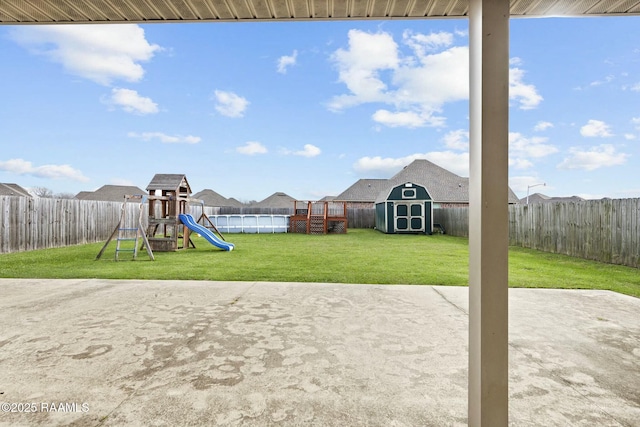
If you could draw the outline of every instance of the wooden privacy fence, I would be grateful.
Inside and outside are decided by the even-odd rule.
[[[5,253],[58,247],[104,241],[111,235],[119,219],[122,203],[118,202],[93,201],[68,199],[31,198],[8,196],[0,196],[0,253]],[[138,203],[127,203],[127,218],[137,221],[140,206]],[[146,222],[146,213],[143,217]]]
[[[434,224],[441,224],[445,229],[446,234],[462,237],[468,237],[469,222],[468,219],[468,208],[464,207],[465,208],[439,208],[433,209],[433,220]]]
[[[554,203],[539,203],[527,205],[513,205],[509,207],[509,244],[554,253],[559,253],[604,262],[640,268],[640,199],[604,199],[580,202]],[[445,227],[449,235],[468,237],[468,208],[434,209],[434,222],[441,222]]]

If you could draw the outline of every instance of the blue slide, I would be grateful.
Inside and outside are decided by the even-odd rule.
[[[180,214],[179,218],[182,223],[191,230],[197,233],[203,237],[213,245],[219,248],[223,249],[227,251],[232,251],[234,248],[234,244],[226,242],[220,239],[212,232],[208,229],[195,222],[194,218],[189,214]]]

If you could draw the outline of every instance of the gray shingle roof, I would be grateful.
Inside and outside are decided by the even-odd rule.
[[[210,189],[205,189],[193,195],[192,198],[196,199],[203,200],[206,206],[217,207],[233,207],[238,206],[239,202],[229,199]]]
[[[391,178],[389,179],[385,188],[377,197],[376,202],[385,200],[392,188],[405,183],[411,182],[425,187],[435,202],[445,202],[468,203],[469,199],[469,192],[468,190],[469,182],[468,178],[463,178],[425,159],[416,159]]]
[[[387,179],[361,179],[334,198],[334,201],[349,202],[366,202],[373,203],[382,190],[387,187],[388,181]]]
[[[186,186],[188,194],[191,194],[191,189],[185,175],[183,174],[156,174],[153,178],[149,184],[146,189],[147,191],[154,190],[164,190],[173,191],[177,189],[182,186]]]
[[[288,195],[282,192],[277,192],[261,201],[251,205],[251,207],[274,208],[293,208],[294,206],[295,199]]]
[[[84,191],[75,195],[76,199],[85,200],[112,201],[122,202],[125,195],[147,195],[146,191],[136,186],[109,185],[105,185],[93,192]]]
[[[30,193],[22,187],[14,183],[0,183],[0,195],[7,196],[15,196],[28,197],[32,197]]]
[[[386,199],[391,189],[399,185],[409,182],[424,186],[430,193],[434,201],[441,202],[468,203],[468,178],[461,177],[425,159],[417,159],[389,179],[361,179],[335,198],[341,201],[373,202]]]
[[[233,204],[230,206],[237,207],[241,207],[245,206],[245,204],[236,199],[232,197],[227,200]]]

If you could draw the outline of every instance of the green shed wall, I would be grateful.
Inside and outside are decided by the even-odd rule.
[[[394,187],[390,192],[386,201],[377,203],[375,207],[376,209],[376,227],[379,231],[390,234],[401,233],[420,233],[431,234],[433,230],[432,205],[432,199],[425,187],[416,184],[408,183],[412,185],[408,187],[404,184]],[[413,225],[415,221],[422,221],[423,231],[417,231],[409,229],[405,230],[397,230],[395,219],[396,204],[407,205],[407,209],[411,210],[411,205],[418,204],[422,205],[422,215],[414,217],[408,220],[412,224],[410,228],[419,228],[421,225]],[[400,225],[402,219],[402,213],[398,220]]]

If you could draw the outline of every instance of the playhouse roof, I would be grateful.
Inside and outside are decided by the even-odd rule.
[[[183,174],[156,174],[153,178],[149,184],[146,189],[147,191],[158,190],[163,190],[174,191],[182,187],[186,187],[189,194],[192,192],[185,175]]]
[[[83,191],[76,194],[75,198],[81,200],[115,201],[122,202],[125,195],[146,195],[147,192],[136,186],[106,185],[105,185],[93,192],[87,191]]]
[[[17,184],[13,183],[0,183],[0,195],[5,196],[15,196],[28,197],[32,197],[27,190]]]

